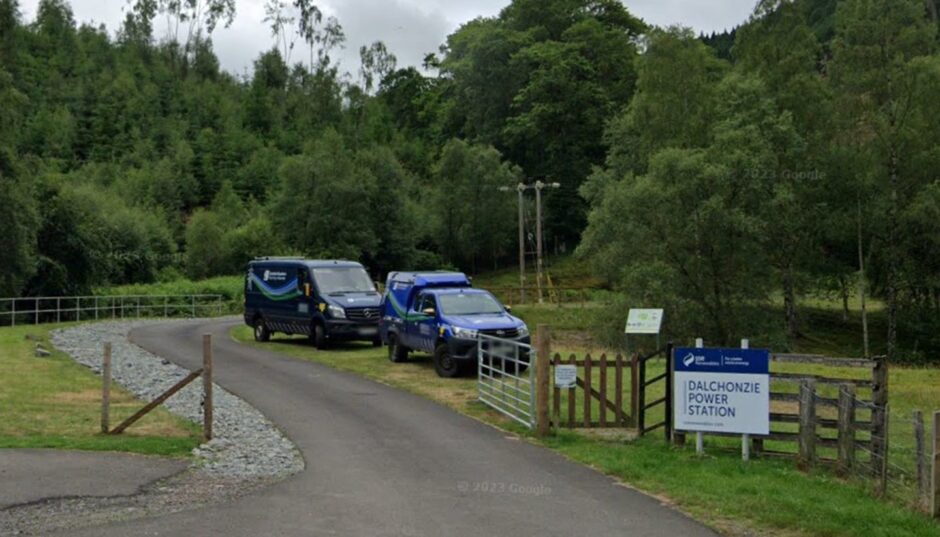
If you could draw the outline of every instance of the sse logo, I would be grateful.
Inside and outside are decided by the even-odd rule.
[[[694,354],[690,353],[688,355],[683,358],[683,363],[687,368],[695,363],[695,358]]]

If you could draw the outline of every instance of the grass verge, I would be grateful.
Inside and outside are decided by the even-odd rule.
[[[475,379],[444,380],[437,377],[428,358],[415,354],[415,360],[404,364],[393,364],[386,359],[385,350],[352,343],[328,352],[317,351],[303,338],[279,336],[264,344],[254,343],[250,329],[241,325],[232,330],[232,336],[236,341],[352,372],[426,397],[490,424],[525,436],[580,462],[623,480],[633,486],[662,498],[728,535],[921,537],[940,536],[940,525],[897,504],[879,501],[862,485],[844,481],[826,472],[801,473],[791,461],[761,460],[743,464],[735,453],[717,451],[704,458],[697,457],[692,450],[668,447],[655,435],[630,443],[600,439],[572,431],[563,431],[542,441],[532,438],[526,430],[476,402]],[[893,385],[911,380],[905,376]]]
[[[5,373],[0,379],[0,448],[53,448],[104,451],[117,451],[179,457],[188,455],[200,442],[200,431],[195,425],[172,415],[164,409],[156,409],[121,435],[111,436],[100,433],[101,378],[49,345],[49,331],[63,325],[42,325],[0,329],[0,369]],[[111,426],[130,416],[144,404],[118,385],[112,384]],[[50,357],[34,357],[35,341],[26,339],[27,334],[52,352]]]

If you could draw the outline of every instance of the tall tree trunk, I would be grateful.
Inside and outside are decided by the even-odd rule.
[[[783,289],[788,341],[792,344],[800,335],[798,313],[796,303],[793,268],[791,262],[787,264],[783,272]]]
[[[898,296],[899,281],[898,252],[899,231],[898,226],[898,155],[896,147],[891,147],[889,168],[890,178],[890,202],[888,218],[888,269],[886,277],[887,283],[887,312],[888,316],[887,339],[887,357],[889,361],[896,359],[897,333]]]
[[[848,280],[844,274],[840,274],[839,279],[840,289],[840,293],[842,301],[842,318],[843,322],[848,322],[849,318],[849,295]]]
[[[866,358],[870,356],[869,343],[869,337],[866,302],[866,277],[864,257],[862,224],[861,198],[859,194],[857,201],[857,231],[859,271],[859,284],[860,304],[863,335],[863,353]]]

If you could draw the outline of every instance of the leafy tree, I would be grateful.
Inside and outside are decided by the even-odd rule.
[[[833,47],[832,79],[841,96],[840,112],[851,119],[848,124],[853,136],[862,141],[858,147],[864,154],[862,158],[871,157],[868,181],[871,190],[862,197],[868,198],[872,217],[880,229],[882,280],[888,318],[887,347],[889,358],[897,358],[897,323],[904,285],[902,267],[906,246],[915,238],[902,226],[905,209],[924,187],[913,163],[925,164],[923,158],[932,150],[933,142],[921,135],[927,118],[924,97],[938,91],[937,60],[932,55],[936,50],[936,26],[925,17],[923,2],[915,0],[847,0],[838,7],[836,36]]]
[[[497,189],[502,186],[516,185],[520,178],[518,169],[503,161],[498,151],[491,147],[468,144],[460,140],[452,140],[443,149],[439,160],[434,169],[434,177],[438,184],[447,186],[437,190],[430,206],[421,207],[419,215],[434,215],[436,227],[434,236],[446,261],[475,272],[481,269],[484,258],[495,261],[508,257],[512,249],[514,233],[514,198]]]

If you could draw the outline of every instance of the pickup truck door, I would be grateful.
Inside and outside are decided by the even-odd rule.
[[[424,310],[428,308],[436,308],[436,302],[434,296],[429,293],[426,293],[419,296],[415,302],[415,308],[411,313],[413,320],[408,322],[408,346],[412,348],[432,352],[436,338],[436,328],[437,326],[436,317],[428,316],[424,315]]]

